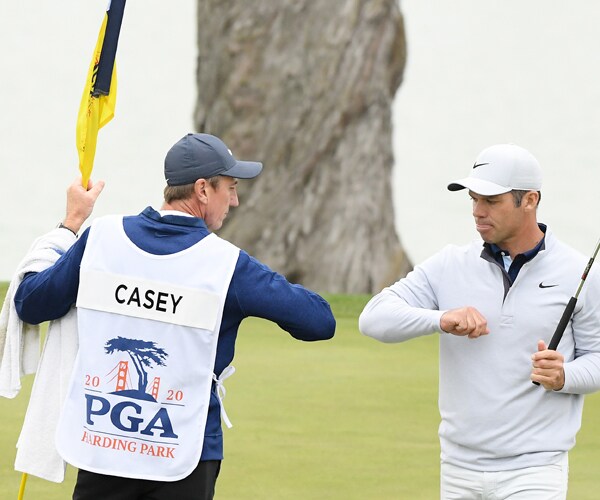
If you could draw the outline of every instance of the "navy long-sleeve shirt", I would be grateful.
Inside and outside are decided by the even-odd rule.
[[[299,285],[289,283],[286,279],[241,250],[226,297],[218,342],[214,372],[218,376],[233,360],[238,328],[243,319],[250,316],[260,317],[274,322],[297,339],[305,341],[325,340],[334,336],[335,321],[328,303],[317,294]],[[72,247],[58,259],[53,266],[44,271],[27,275],[20,285],[15,295],[15,304],[18,315],[25,322],[35,324],[60,318],[65,315],[76,302],[79,283],[80,264],[90,230],[86,230]],[[131,241],[142,250],[157,255],[173,254],[194,245],[210,233],[203,220],[198,218],[174,215],[162,216],[149,206],[140,215],[123,217],[124,230]],[[219,403],[213,387],[205,432],[204,445],[201,460],[219,460],[223,458],[223,444]]]

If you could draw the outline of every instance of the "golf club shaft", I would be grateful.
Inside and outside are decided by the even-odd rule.
[[[579,285],[575,294],[569,301],[558,324],[554,334],[547,348],[551,350],[556,350],[568,323],[573,313],[579,295],[596,257],[600,249],[600,239],[597,243],[593,254],[589,260],[581,278]]]
[[[564,332],[569,321],[573,313],[575,306],[577,302],[577,297],[573,295],[570,299],[566,307],[560,320],[554,333],[548,346],[548,350],[556,350]]]
[[[581,277],[580,283],[574,296],[571,297],[563,313],[554,333],[548,346],[548,350],[556,350],[575,308],[579,295],[596,257],[600,249],[600,240],[598,240],[593,254],[589,260],[585,269]],[[532,382],[536,385],[540,385],[539,382]]]

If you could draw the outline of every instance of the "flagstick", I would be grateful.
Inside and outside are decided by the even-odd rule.
[[[18,495],[18,500],[23,500],[25,487],[27,480],[28,474],[23,472],[22,476]]]

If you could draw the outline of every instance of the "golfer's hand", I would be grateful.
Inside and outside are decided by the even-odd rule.
[[[445,312],[440,319],[440,327],[444,332],[459,336],[466,336],[473,339],[485,335],[489,334],[489,330],[487,326],[487,320],[478,310],[472,307],[462,307],[464,308],[453,309]]]
[[[548,350],[544,341],[538,340],[538,351],[532,355],[532,364],[533,368],[531,374],[531,380],[540,384],[547,390],[559,390],[563,388],[565,381],[564,366],[564,357],[560,352],[552,350]]]
[[[67,189],[67,198],[66,215],[63,224],[77,234],[83,224],[91,214],[97,199],[105,185],[104,181],[100,181],[93,183],[89,180],[87,190],[82,187],[81,182],[81,178],[77,178]]]

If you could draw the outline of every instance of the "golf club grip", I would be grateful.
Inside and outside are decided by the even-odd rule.
[[[571,297],[565,309],[559,322],[548,346],[548,350],[556,350],[568,323],[572,315],[577,301],[577,297]],[[539,382],[533,381],[533,385],[540,385]]]
[[[577,297],[571,297],[568,303],[558,324],[554,334],[548,346],[548,350],[556,350],[564,332],[569,321],[572,315],[577,301]]]

